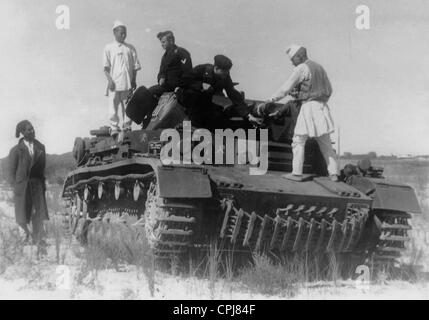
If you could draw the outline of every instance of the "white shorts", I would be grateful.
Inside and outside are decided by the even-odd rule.
[[[317,101],[309,101],[303,103],[300,110],[297,120],[294,132],[294,135],[305,135],[311,137],[319,137],[334,132],[334,123],[331,116],[329,108],[327,104]]]

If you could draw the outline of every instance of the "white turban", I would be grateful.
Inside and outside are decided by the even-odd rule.
[[[113,30],[116,29],[116,28],[121,26],[126,27],[125,24],[118,20],[117,19],[114,23],[113,28]]]
[[[304,48],[303,46],[295,44],[293,44],[286,49],[286,54],[288,54],[289,58],[292,59],[297,52],[302,48]]]

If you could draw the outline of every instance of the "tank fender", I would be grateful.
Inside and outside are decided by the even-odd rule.
[[[392,182],[384,179],[360,177],[358,176],[354,176],[347,182],[364,193],[372,197],[374,201],[372,207],[374,209],[381,209],[402,211],[416,213],[422,213],[415,191],[411,186]]]
[[[160,166],[157,170],[158,187],[159,195],[163,198],[212,198],[212,191],[210,185],[210,180],[205,169],[201,168],[189,167],[165,166]]]
[[[414,190],[411,186],[407,185],[393,183],[382,179],[369,179],[374,183],[375,187],[375,196],[373,206],[375,208],[394,210],[416,213],[422,213],[416,194]]]

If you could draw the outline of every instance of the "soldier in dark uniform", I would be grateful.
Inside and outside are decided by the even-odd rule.
[[[234,84],[230,76],[230,70],[232,67],[232,61],[227,57],[223,55],[216,55],[214,58],[214,64],[204,64],[196,66],[191,72],[183,75],[181,85],[181,93],[179,96],[179,102],[184,106],[187,111],[193,126],[207,128],[211,130],[224,127],[224,117],[223,108],[213,103],[212,100],[214,94],[223,95],[223,89],[233,104],[234,113],[250,121],[257,121],[250,113],[250,108],[247,106],[241,93],[234,88]]]
[[[148,89],[154,96],[160,97],[165,92],[174,91],[179,85],[181,78],[184,73],[189,73],[192,69],[192,62],[190,53],[186,49],[179,47],[175,44],[175,39],[172,31],[167,31],[163,32],[159,32],[157,36],[160,41],[163,48],[164,48],[165,52],[162,58],[159,73],[157,78],[158,84]]]
[[[159,32],[157,36],[160,41],[162,46],[166,50],[162,58],[158,78],[158,84],[153,86],[148,89],[143,86],[138,88],[134,93],[127,105],[127,114],[131,119],[137,123],[142,122],[144,128],[148,125],[151,119],[151,114],[156,107],[159,99],[164,92],[173,92],[180,84],[183,74],[188,73],[192,70],[192,62],[190,53],[186,49],[179,47],[175,44],[175,38],[171,31]]]

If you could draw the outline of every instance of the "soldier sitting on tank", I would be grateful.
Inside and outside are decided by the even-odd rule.
[[[185,49],[176,45],[174,35],[172,31],[158,32],[157,38],[160,40],[162,47],[165,51],[161,61],[160,69],[158,75],[158,84],[149,88],[150,93],[159,98],[164,92],[174,91],[179,85],[183,74],[188,73],[192,70],[192,62],[190,53]]]
[[[179,101],[186,110],[193,126],[206,128],[212,131],[217,128],[224,128],[226,121],[226,116],[222,106],[216,105],[212,100],[214,95],[223,95],[223,90],[225,90],[226,94],[233,104],[232,108],[235,113],[244,118],[252,122],[259,122],[250,112],[252,109],[247,106],[241,93],[234,88],[234,84],[231,78],[230,73],[233,63],[229,58],[223,55],[216,55],[214,58],[214,64],[202,64],[193,68],[191,72],[183,75],[178,96]]]
[[[158,84],[153,86],[148,89],[143,86],[137,89],[129,103],[127,109],[130,108],[129,112],[133,113],[133,109],[138,109],[138,114],[137,118],[142,118],[144,129],[150,122],[152,113],[156,107],[159,99],[164,92],[174,92],[179,85],[183,74],[188,73],[192,70],[192,62],[190,53],[185,49],[176,45],[174,35],[172,31],[159,32],[157,38],[160,40],[162,48],[166,51],[162,57],[161,63],[157,79]]]

